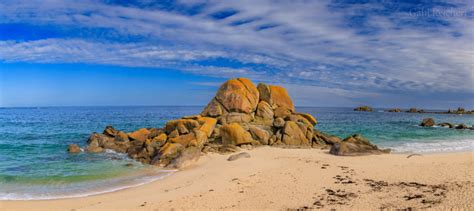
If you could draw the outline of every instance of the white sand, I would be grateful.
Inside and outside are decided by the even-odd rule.
[[[408,158],[403,154],[395,154],[354,157],[341,157],[330,155],[325,151],[313,149],[287,149],[263,147],[248,151],[252,158],[242,158],[235,161],[226,161],[228,155],[211,154],[205,155],[193,166],[178,172],[167,178],[138,187],[105,194],[80,198],[36,201],[0,201],[0,210],[159,210],[175,208],[180,209],[258,209],[317,208],[359,209],[400,208],[411,208],[459,209],[474,210],[473,203],[474,199],[473,192],[474,153],[430,154]],[[342,178],[338,183],[337,174]]]

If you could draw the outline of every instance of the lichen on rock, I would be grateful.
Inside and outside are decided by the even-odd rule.
[[[369,145],[357,146],[362,141],[341,141],[338,137],[326,134],[313,128],[318,123],[312,114],[296,112],[294,105],[287,91],[282,86],[269,85],[261,83],[256,87],[250,80],[243,78],[237,78],[229,80],[222,84],[215,95],[200,114],[168,121],[163,128],[144,128],[128,133],[116,129],[111,126],[107,126],[102,134],[93,133],[87,143],[86,152],[102,152],[105,148],[128,154],[130,158],[148,164],[166,167],[182,168],[197,160],[201,152],[206,153],[214,152],[223,153],[237,152],[240,148],[251,149],[259,145],[281,146],[325,148],[338,145],[339,149],[336,154],[349,154],[345,149],[365,149]],[[77,152],[77,148],[71,145],[71,152]],[[359,140],[356,136],[352,138]]]

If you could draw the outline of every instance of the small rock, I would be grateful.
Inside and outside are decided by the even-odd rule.
[[[70,144],[68,147],[68,150],[66,150],[70,153],[80,153],[81,151],[80,147],[78,145],[74,144]]]
[[[469,127],[468,126],[464,124],[459,124],[461,125],[458,125],[454,128],[457,129],[469,129]]]
[[[226,160],[231,161],[232,161],[242,158],[249,158],[251,157],[249,153],[245,152],[241,152],[243,153],[236,154],[229,156],[230,157]]]
[[[433,127],[435,125],[435,121],[431,118],[425,118],[425,120],[424,118],[420,124],[420,126],[425,127]]]
[[[276,118],[274,122],[273,121],[273,126],[277,128],[282,128],[285,124],[285,122],[283,118]]]
[[[446,123],[442,123],[438,124],[439,126],[448,128],[452,128],[455,126],[453,124],[445,122]]]

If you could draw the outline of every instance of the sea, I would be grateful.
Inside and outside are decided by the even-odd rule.
[[[91,132],[102,132],[106,125],[111,125],[120,130],[132,131],[145,127],[162,127],[169,120],[200,113],[203,106],[134,106],[132,107],[40,107],[18,108],[0,108],[0,200],[35,200],[79,197],[115,191],[148,183],[173,174],[174,170],[166,170],[142,164],[129,159],[126,155],[111,151],[95,154],[89,153],[69,154],[66,150],[68,145],[73,143],[84,147]],[[433,153],[472,152],[474,148],[474,130],[459,130],[440,127],[426,128],[418,126],[423,118],[431,117],[438,123],[445,122],[474,125],[474,115],[415,113],[388,113],[381,108],[371,112],[356,112],[348,108],[297,107],[297,111],[312,114],[318,121],[315,129],[344,138],[352,134],[359,133],[382,148],[391,148],[393,153]]]

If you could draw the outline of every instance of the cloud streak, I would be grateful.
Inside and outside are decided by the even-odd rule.
[[[99,35],[92,38],[74,34],[37,40],[0,40],[0,60],[4,62],[76,63],[106,64],[139,67],[167,68],[216,77],[248,76],[257,80],[275,83],[300,84],[307,86],[324,87],[343,93],[352,91],[362,98],[371,93],[396,92],[402,95],[430,92],[459,93],[470,96],[474,95],[474,73],[473,69],[474,41],[473,3],[469,1],[443,2],[428,1],[422,5],[402,3],[396,4],[385,1],[365,1],[361,3],[350,1],[199,1],[177,1],[170,5],[154,5],[144,1],[138,1],[133,4],[122,5],[109,2],[93,1],[69,2],[51,0],[47,1],[8,1],[0,3],[0,23],[7,24],[25,23],[45,27],[52,25],[64,28],[78,28],[85,31],[106,29],[109,34],[103,38]],[[124,41],[123,37],[131,37]]]

